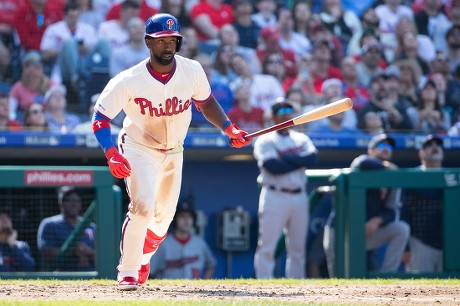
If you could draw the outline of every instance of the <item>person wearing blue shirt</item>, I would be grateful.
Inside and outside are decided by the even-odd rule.
[[[35,260],[32,256],[30,248],[27,242],[17,240],[18,236],[18,232],[14,229],[12,221],[7,213],[0,213],[0,272],[29,272],[35,270]]]
[[[82,206],[82,200],[78,190],[69,186],[64,186],[59,189],[58,200],[61,212],[60,214],[43,219],[39,226],[37,237],[38,250],[40,250],[44,263],[48,265],[52,270],[71,271],[90,271],[95,270],[95,252],[94,247],[95,227],[94,222],[85,228],[82,233],[76,236],[75,242],[70,244],[68,253],[63,253],[62,247],[68,238],[82,220],[80,213]]]

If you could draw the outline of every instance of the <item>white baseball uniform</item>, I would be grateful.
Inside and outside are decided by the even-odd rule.
[[[260,174],[257,180],[262,187],[259,200],[259,238],[254,261],[256,277],[262,279],[273,277],[275,263],[274,254],[278,240],[281,234],[286,230],[286,245],[287,251],[286,278],[305,278],[306,240],[308,224],[308,199],[306,189],[307,180],[305,172],[306,168],[301,167],[284,174],[273,174],[263,167],[263,163],[268,160],[281,158],[285,155],[291,155],[306,156],[317,152],[315,146],[307,135],[290,129],[287,136],[276,132],[261,135],[254,143],[254,155],[258,163]]]
[[[114,77],[107,85],[101,94],[95,106],[95,111],[112,120],[122,109],[126,114],[122,129],[119,134],[118,142],[119,152],[127,159],[131,166],[131,175],[126,178],[126,186],[131,200],[128,214],[122,228],[121,257],[118,269],[120,278],[129,276],[137,278],[140,266],[149,263],[152,255],[144,246],[144,240],[147,245],[146,232],[152,232],[157,239],[163,237],[166,233],[174,215],[179,196],[182,176],[183,144],[191,119],[191,111],[192,103],[206,103],[211,97],[211,89],[203,69],[199,63],[176,54],[174,67],[165,82],[155,78],[148,59]]]

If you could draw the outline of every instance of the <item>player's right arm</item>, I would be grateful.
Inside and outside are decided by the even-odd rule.
[[[106,117],[97,111],[95,111],[92,118],[92,128],[95,136],[104,152],[108,162],[109,168],[113,176],[120,178],[125,178],[129,176],[131,171],[131,167],[128,161],[119,153],[114,144],[111,138],[110,119]]]

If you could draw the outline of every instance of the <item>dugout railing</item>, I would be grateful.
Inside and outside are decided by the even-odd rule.
[[[82,222],[77,226],[61,248],[58,257],[66,257],[77,238],[89,221],[94,221],[96,225],[95,238],[95,271],[59,271],[59,269],[44,270],[38,269],[32,272],[0,272],[0,279],[70,279],[115,278],[119,255],[120,230],[122,221],[122,193],[120,188],[114,184],[114,179],[107,167],[75,167],[53,166],[0,166],[0,204],[3,211],[8,207],[13,211],[20,208],[18,203],[26,202],[29,198],[33,198],[33,213],[43,215],[41,211],[58,206],[54,201],[47,202],[40,200],[49,196],[50,191],[54,193],[60,186],[69,185],[89,192],[88,202],[81,214],[83,218]],[[19,234],[18,240],[22,240],[20,228],[22,224],[16,224],[13,217],[14,228],[18,230]],[[41,267],[39,258],[35,257],[37,266]],[[34,223],[34,230],[32,234],[36,235],[37,227]],[[29,220],[37,217],[31,214]],[[33,241],[28,243],[33,247]]]
[[[362,278],[387,277],[414,278],[418,277],[439,278],[460,277],[460,244],[457,237],[460,232],[460,169],[454,168],[443,168],[424,171],[419,169],[403,169],[388,171],[351,171],[347,169],[319,170],[306,171],[310,180],[334,186],[334,205],[335,213],[334,226],[335,230],[334,255],[334,276],[341,278]],[[372,188],[382,188],[380,187],[409,189],[438,188],[443,190],[443,271],[430,273],[408,273],[404,272],[386,273],[368,271],[366,264],[365,235],[364,229],[366,209],[366,190]]]

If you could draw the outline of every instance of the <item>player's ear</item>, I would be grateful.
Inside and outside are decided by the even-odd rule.
[[[150,49],[150,41],[149,37],[145,36],[145,43],[148,49]]]

